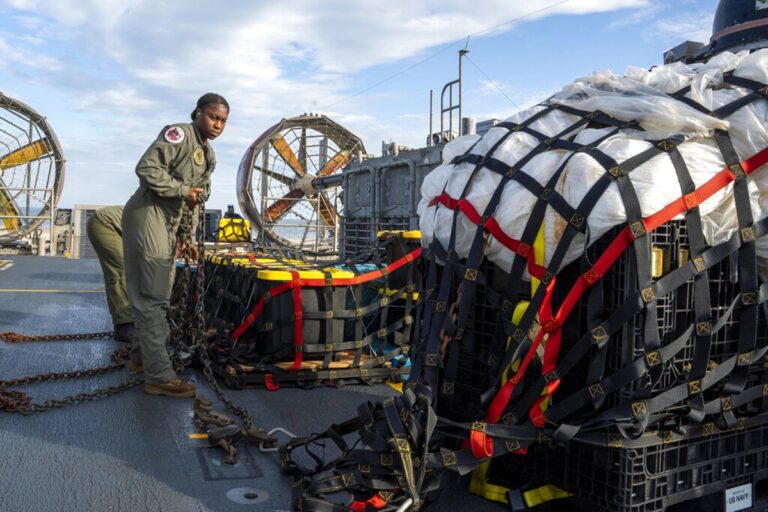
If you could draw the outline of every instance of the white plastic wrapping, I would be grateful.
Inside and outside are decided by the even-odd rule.
[[[599,111],[624,121],[638,121],[642,130],[624,130],[602,141],[597,148],[620,163],[649,148],[652,140],[675,137],[685,140],[678,148],[697,187],[716,175],[725,165],[713,137],[713,130],[721,129],[729,132],[740,159],[745,160],[768,146],[768,100],[756,100],[724,119],[707,115],[667,95],[691,85],[687,96],[712,111],[750,93],[745,88],[731,86],[722,80],[726,72],[762,83],[768,83],[768,48],[752,53],[721,53],[707,62],[688,65],[676,63],[651,69],[629,68],[625,77],[603,71],[578,80],[553,96],[549,101],[588,111]],[[443,153],[444,163],[429,174],[424,181],[419,211],[423,245],[429,245],[435,236],[444,247],[448,246],[455,223],[454,248],[459,257],[466,257],[478,227],[461,214],[441,205],[428,206],[432,200],[444,193],[455,199],[465,197],[481,215],[501,180],[501,176],[484,168],[472,175],[475,165],[465,163],[451,166],[450,161],[467,151],[480,155],[487,155],[509,130],[495,127],[479,140],[474,136],[463,137],[448,144]],[[549,150],[531,159],[522,170],[542,184],[546,183],[563,163],[568,162],[554,189],[575,209],[606,170],[586,153],[571,154],[563,150]],[[632,171],[629,176],[639,200],[643,216],[647,217],[683,195],[674,167],[667,154],[660,154]],[[738,229],[732,187],[728,185],[699,206],[705,237],[711,246],[727,239]],[[502,191],[501,200],[493,215],[507,236],[520,240],[536,198],[527,189],[511,179]],[[626,223],[626,212],[616,184],[612,182],[588,217],[589,240],[594,241],[614,226]],[[513,133],[493,151],[493,157],[511,165],[525,157],[539,143],[536,138],[522,131]],[[753,215],[758,220],[768,215],[768,172],[760,171],[750,175],[749,185]],[[544,218],[545,264],[549,263],[568,222],[549,206]],[[561,134],[579,118],[555,109],[532,123],[531,128],[549,136]],[[490,235],[486,247],[486,257],[506,270],[510,269],[514,254]],[[582,145],[610,134],[614,129],[581,126],[569,139]],[[577,259],[584,251],[585,237],[579,234],[569,248],[564,264]],[[546,107],[538,106],[511,116],[507,121],[522,122]],[[768,236],[757,243],[759,257],[768,261]]]

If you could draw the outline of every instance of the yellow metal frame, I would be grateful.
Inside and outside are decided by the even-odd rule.
[[[13,168],[33,161],[49,153],[52,149],[46,139],[40,139],[1,157],[0,158],[0,175],[4,170]],[[20,220],[18,219],[19,213],[12,198],[8,195],[7,191],[0,187],[0,212],[5,218],[2,219],[6,230],[9,232],[15,232],[19,230],[21,226]]]

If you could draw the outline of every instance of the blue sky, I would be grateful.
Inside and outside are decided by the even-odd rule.
[[[243,0],[169,0],[0,0],[0,91],[26,103],[47,117],[62,143],[68,170],[60,205],[124,203],[138,185],[133,170],[137,160],[165,124],[186,121],[198,96],[210,90],[227,96],[232,106],[229,127],[213,144],[219,159],[209,206],[223,208],[236,202],[235,169],[248,145],[277,120],[310,111],[328,115],[361,137],[369,153],[379,154],[383,139],[418,148],[424,144],[428,130],[430,88],[438,95],[444,83],[457,77],[457,51],[468,43],[468,59],[464,61],[464,114],[478,119],[503,118],[544,99],[578,77],[603,69],[622,74],[628,65],[647,67],[660,63],[664,51],[687,39],[707,42],[717,0],[551,0],[399,1],[285,0],[278,2]]]

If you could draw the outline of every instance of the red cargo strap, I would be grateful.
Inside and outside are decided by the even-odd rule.
[[[332,286],[351,286],[366,283],[382,277],[387,273],[392,273],[407,264],[418,259],[422,252],[422,248],[420,247],[406,254],[383,269],[379,269],[372,271],[350,278],[332,278]],[[325,279],[301,279],[301,285],[307,287],[323,287],[327,285]]]
[[[292,272],[292,281],[282,283],[270,289],[256,304],[249,315],[245,318],[241,324],[230,336],[235,342],[240,337],[261,314],[266,301],[265,297],[274,298],[294,287],[294,283],[298,283],[298,287],[323,287],[327,285],[325,279],[296,279],[295,272]],[[381,277],[385,274],[384,270],[381,269],[356,276],[353,278],[338,278],[332,279],[332,286],[347,286],[365,283]],[[421,254],[423,248],[419,247],[390,264],[386,266],[386,273],[390,273],[413,261],[417,260]]]
[[[526,259],[529,273],[534,277],[542,280],[547,270],[542,266],[536,263],[534,251],[531,246],[508,236],[503,230],[492,215],[484,221],[482,227],[504,246]],[[460,209],[468,219],[476,225],[480,225],[482,218],[467,199],[455,200],[446,193],[442,194],[432,199],[429,204],[430,207],[440,204],[451,210],[455,210]]]
[[[475,458],[480,459],[492,457],[493,453],[493,439],[487,436],[485,429],[486,423],[474,423],[470,433],[470,447]]]
[[[387,501],[383,499],[380,495],[376,494],[366,501],[357,501],[353,502],[350,506],[350,510],[356,512],[365,512],[368,506],[369,506],[377,510],[382,508],[387,505]]]
[[[543,339],[544,335],[547,334],[545,327],[541,327],[535,339],[526,355],[515,374],[504,384],[491,403],[486,416],[486,420],[490,423],[496,423],[511,397],[513,390],[520,381]],[[547,308],[551,307],[551,300],[556,279],[552,279],[547,286],[545,298],[542,304],[542,308]]]
[[[275,384],[273,381],[273,375],[270,373],[266,373],[264,377],[264,380],[265,388],[270,391],[275,391],[279,390],[279,385]]]
[[[272,298],[281,294],[291,288],[291,282],[285,282],[271,289],[262,296],[252,310],[250,314],[246,317],[242,323],[230,336],[236,342],[240,337],[260,315],[268,298]]]

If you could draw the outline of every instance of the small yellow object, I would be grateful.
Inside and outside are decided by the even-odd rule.
[[[191,439],[208,439],[208,437],[209,437],[207,433],[190,433],[192,434],[188,434],[188,438]]]
[[[381,238],[386,235],[400,235],[406,240],[421,240],[421,234],[420,230],[413,230],[409,231],[399,230],[386,230],[377,232],[377,238]]]
[[[218,238],[217,236],[219,242],[249,242],[251,237],[250,223],[247,219],[237,218],[224,218],[219,221]]]
[[[203,149],[199,147],[195,149],[193,156],[194,160],[197,165],[203,165],[204,161],[205,161]]]

